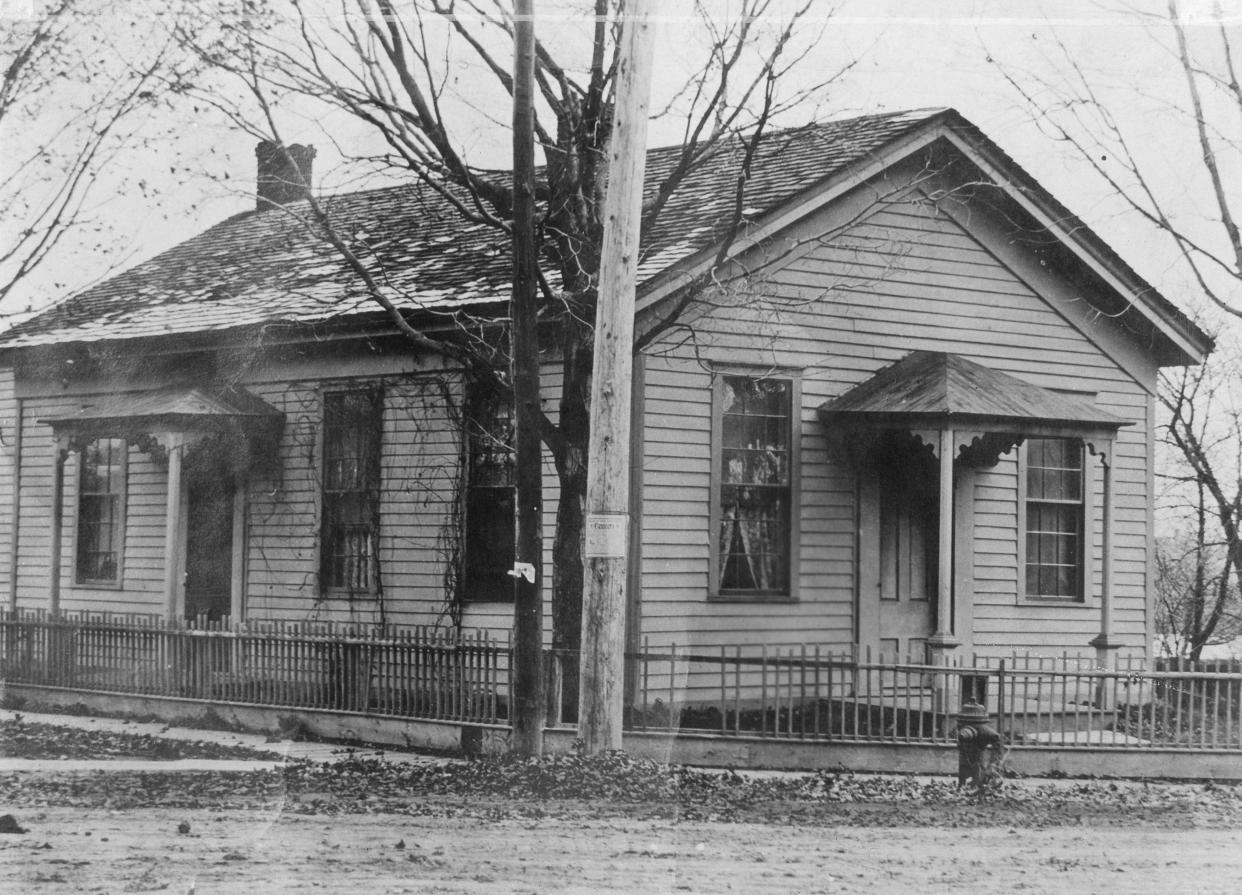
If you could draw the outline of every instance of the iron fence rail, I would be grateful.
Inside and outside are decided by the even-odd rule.
[[[962,657],[949,664],[933,665],[914,657],[899,659],[855,650],[833,652],[806,645],[753,647],[748,654],[742,646],[684,649],[675,645],[631,654],[636,695],[627,722],[632,729],[825,741],[952,744],[958,709],[967,700],[985,705],[1008,744],[1031,746],[1242,751],[1242,663],[1196,663],[1162,660],[1150,665],[1137,657],[1123,657],[1112,670],[1100,669],[1095,655],[1026,655]]]

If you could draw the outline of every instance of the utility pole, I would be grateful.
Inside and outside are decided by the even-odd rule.
[[[535,229],[534,150],[534,21],[533,0],[517,0],[515,7],[514,37],[515,53],[513,96],[513,182],[514,204],[512,231],[514,260],[511,305],[511,376],[514,404],[516,539],[515,560],[514,637],[511,674],[513,714],[514,751],[534,757],[542,753],[545,706],[543,695],[542,514],[542,465],[541,461],[539,371],[540,362],[537,314],[537,253]]]
[[[635,293],[639,245],[653,39],[650,0],[626,0],[616,85],[616,102],[610,143],[594,347],[590,427],[579,709],[579,735],[587,755],[622,748],[626,586],[628,544],[632,365]]]

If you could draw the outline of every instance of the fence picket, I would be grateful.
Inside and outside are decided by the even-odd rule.
[[[1014,741],[1072,746],[1088,743],[1121,749],[1242,750],[1242,668],[1235,663],[1191,663],[1182,659],[1162,660],[1150,669],[1133,655],[1121,657],[1111,672],[1066,651],[1055,657],[1012,653],[1002,660],[960,656],[949,665],[931,666],[915,655],[874,657],[869,647],[849,653],[825,652],[819,644],[721,645],[702,650],[671,644],[666,652],[654,652],[645,638],[640,652],[627,657],[638,664],[631,726],[679,729],[685,709],[686,723],[706,733],[784,738],[909,743],[950,742],[941,691],[967,693],[979,680],[1000,728]],[[215,701],[368,712],[388,716],[454,720],[465,723],[500,723],[509,716],[510,642],[480,630],[459,632],[425,626],[365,628],[353,624],[196,619],[171,625],[156,616],[99,612],[50,614],[40,611],[1,611],[0,616],[0,672],[8,683],[60,686],[93,692],[152,694]]]

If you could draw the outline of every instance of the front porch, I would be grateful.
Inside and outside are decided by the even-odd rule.
[[[1061,648],[1092,648],[1095,668],[1113,670],[1123,642],[1115,623],[1117,549],[1115,447],[1119,430],[1133,424],[1097,406],[1089,395],[1047,389],[951,353],[914,351],[818,408],[832,452],[856,476],[856,551],[855,640],[865,650],[912,657],[916,664],[955,667],[971,664],[970,654],[989,642],[976,628],[978,555],[1003,553],[1003,584],[993,568],[989,612],[1016,626],[1038,618]],[[1096,632],[1076,643],[1057,622],[1059,613],[1078,621],[1092,613]],[[938,709],[948,713],[956,704],[951,679],[931,676],[933,691],[945,686]],[[976,523],[976,512],[991,502],[992,528]],[[1005,484],[994,474],[1003,458],[1008,458]]]

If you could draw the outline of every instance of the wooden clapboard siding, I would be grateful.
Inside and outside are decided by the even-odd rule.
[[[61,607],[65,610],[87,609],[121,612],[160,612],[163,607],[164,474],[148,456],[131,446],[128,452],[124,540],[121,578],[117,587],[88,587],[75,584],[74,561],[78,475],[78,455],[71,452],[65,466],[61,566]],[[48,570],[51,552],[50,531],[51,510],[50,499],[54,451],[50,428],[37,420],[73,411],[80,405],[72,395],[60,397],[31,397],[23,400],[23,431],[18,564],[16,569],[18,605],[22,608],[46,608],[48,604]]]
[[[1148,393],[1155,378],[1151,361],[1134,376],[1136,349],[1113,320],[1084,324],[1051,284],[1016,272],[993,251],[999,234],[973,230],[992,226],[983,216],[965,223],[923,201],[887,204],[823,245],[807,238],[835,224],[832,208],[799,225],[793,236],[808,241],[758,278],[689,311],[686,320],[694,328],[695,346],[658,341],[648,361],[643,442],[643,631],[656,643],[755,643],[775,638],[844,647],[854,638],[855,478],[829,455],[815,408],[915,349],[955,352],[1047,388],[1095,392],[1099,405],[1137,424],[1123,430],[1114,449],[1116,502],[1115,631],[1130,647],[1143,648],[1149,529]],[[711,602],[707,594],[711,473],[711,377],[704,366],[741,363],[802,371],[799,601]],[[1075,606],[1034,606],[1019,600],[1017,465],[1008,455],[994,469],[974,472],[973,556],[974,646],[991,649],[1047,648],[1083,649],[1100,628],[1097,601]],[[1097,510],[1094,574],[1097,586],[1101,568]]]
[[[244,604],[248,619],[302,619],[317,608],[317,472],[318,438],[322,416],[318,389],[313,380],[273,381],[247,382],[246,387],[286,415],[273,474],[250,479],[247,490],[246,589]]]
[[[441,540],[452,517],[461,455],[460,434],[447,400],[460,401],[460,378],[433,372],[338,362],[327,385],[322,379],[279,381],[284,370],[274,365],[265,370],[265,381],[249,384],[250,389],[287,414],[279,452],[279,473],[273,481],[253,480],[248,494],[247,611],[251,618],[325,618],[418,623],[428,623],[444,617],[446,594]],[[381,490],[379,559],[383,586],[383,601],[368,597],[321,599],[317,588],[320,467],[318,456],[323,392],[382,386],[384,395],[381,453]]]
[[[17,403],[13,367],[3,365],[0,369],[0,601],[7,607],[10,596],[14,573],[12,558],[13,537],[14,533],[12,512],[15,491],[17,452],[19,442],[18,435],[21,424],[17,417]]]

